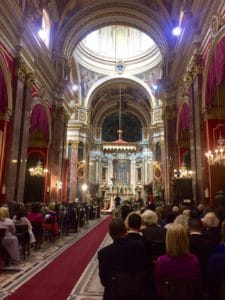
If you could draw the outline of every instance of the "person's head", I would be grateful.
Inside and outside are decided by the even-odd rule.
[[[186,231],[188,231],[188,223],[189,217],[185,215],[181,214],[177,216],[174,221],[175,224],[179,224],[183,226]]]
[[[0,208],[0,220],[3,221],[5,220],[3,219],[9,218],[9,211],[8,207],[3,207],[5,206],[1,207]]]
[[[172,208],[172,212],[176,214],[179,214],[180,212],[180,208],[177,206],[173,206]]]
[[[150,210],[146,209],[148,210],[145,210],[143,214],[141,215],[143,224],[147,225],[158,224],[158,217],[156,213],[154,211]]]
[[[130,205],[128,204],[124,204],[123,206],[122,204],[121,211],[121,217],[124,221],[128,215],[132,210]]]
[[[189,217],[190,215],[191,210],[189,209],[184,209],[183,211],[183,215],[185,215]]]
[[[188,237],[186,232],[184,228],[181,224],[177,224],[171,223],[167,230],[166,237],[166,251],[167,255],[172,256],[184,256],[189,254],[189,248]]]
[[[204,225],[207,227],[217,227],[219,224],[219,220],[214,212],[209,212],[207,213],[206,213],[202,220]]]
[[[190,218],[188,224],[189,228],[189,232],[191,233],[193,232],[197,232],[201,233],[203,228],[202,224],[200,219],[195,217],[196,218]]]
[[[140,214],[135,212],[131,212],[127,217],[125,221],[125,224],[128,230],[133,230],[131,229],[139,231],[141,227],[142,223],[142,219]]]
[[[25,207],[24,206],[20,206],[17,211],[16,214],[16,219],[19,220],[23,217],[27,216],[26,215],[26,211],[27,212]]]
[[[56,203],[54,202],[50,202],[48,206],[48,209],[54,211],[56,207]]]
[[[112,239],[115,240],[122,237],[125,237],[126,231],[126,229],[124,221],[120,218],[114,218],[109,225],[109,233]]]
[[[37,213],[40,212],[40,203],[38,202],[33,202],[31,206],[31,210],[33,213]]]

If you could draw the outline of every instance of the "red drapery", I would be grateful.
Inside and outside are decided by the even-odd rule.
[[[210,62],[208,74],[207,78],[206,93],[206,106],[207,110],[210,110],[211,106],[212,96],[216,88],[216,87],[220,85],[224,79],[225,75],[225,38],[223,38],[218,44],[212,56],[211,62]]]

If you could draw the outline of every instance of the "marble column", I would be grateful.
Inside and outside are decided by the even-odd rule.
[[[30,117],[30,116],[32,97],[32,86],[34,82],[34,75],[31,73],[29,73],[26,78],[26,83],[25,81],[26,86],[24,98],[23,112],[23,116],[22,117],[23,121],[21,125],[21,142],[20,157],[19,159],[20,163],[20,167],[18,171],[18,184],[17,197],[17,201],[22,202],[23,200],[24,191],[25,183],[26,170],[27,156],[27,152],[29,140]]]
[[[164,173],[164,186],[165,188],[164,195],[166,203],[173,203],[174,197],[174,190],[173,185],[174,187],[173,180],[174,176],[173,171],[178,165],[178,158],[176,146],[176,125],[177,121],[176,116],[176,104],[166,104],[165,108],[164,109],[164,116],[165,138],[165,142],[164,165],[163,169]]]
[[[205,176],[206,172],[205,158],[203,154],[206,148],[205,146],[206,142],[205,132],[201,129],[204,128],[203,121],[204,123],[203,116],[201,113],[202,109],[201,90],[202,92],[202,74],[201,61],[202,61],[200,56],[195,56],[192,63],[191,68],[191,74],[190,72],[191,80],[186,88],[189,90],[190,124],[190,139],[191,161],[191,168],[193,171],[193,181],[192,179],[194,200],[196,204],[204,200],[204,186],[208,186],[206,180],[207,176]]]
[[[50,201],[62,201],[62,189],[57,188],[57,181],[63,181],[62,179],[64,165],[65,149],[66,145],[65,144],[65,136],[67,133],[67,124],[68,120],[67,115],[63,106],[57,103],[57,100],[53,107],[52,120],[52,140],[51,145],[49,151],[49,158],[50,180]]]
[[[132,159],[130,165],[130,184],[132,188],[133,191],[133,193],[136,186],[136,163],[135,159]]]
[[[113,161],[114,160],[110,159],[108,161],[108,171],[107,184],[108,186],[112,185],[112,181],[111,178],[113,178]]]
[[[74,201],[77,195],[77,173],[78,155],[78,141],[73,141],[71,144],[71,148],[69,160],[69,201]]]

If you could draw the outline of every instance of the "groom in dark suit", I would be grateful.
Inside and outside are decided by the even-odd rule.
[[[141,278],[145,276],[150,269],[148,262],[147,254],[144,245],[138,241],[126,238],[126,228],[123,220],[119,218],[114,218],[109,226],[109,233],[113,240],[113,243],[105,247],[98,252],[99,268],[99,275],[102,284],[105,288],[103,300],[138,300],[147,299],[147,291],[142,287],[139,288]],[[132,285],[129,284],[129,280],[132,276]],[[127,296],[127,289],[131,293]],[[140,294],[144,292],[144,297]]]

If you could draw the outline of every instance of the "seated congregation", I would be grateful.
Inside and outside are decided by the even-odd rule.
[[[3,267],[19,265],[21,261],[26,259],[30,255],[30,251],[36,251],[41,249],[42,244],[54,243],[55,239],[60,238],[61,235],[66,235],[69,233],[74,233],[91,219],[100,217],[98,206],[89,205],[85,203],[77,203],[73,202],[65,203],[60,203],[50,202],[48,206],[43,203],[35,202],[25,205],[22,203],[17,203],[12,206],[4,206],[0,207],[0,271]]]
[[[109,226],[109,233],[113,241],[111,244],[99,250],[98,255],[100,280],[104,288],[103,300],[225,300],[225,207],[218,207],[215,211],[211,211],[201,205],[197,208],[184,208],[164,206],[156,209],[156,211],[146,208],[139,211],[132,211],[125,216],[115,216]]]

